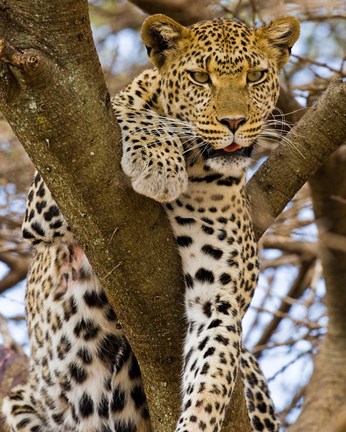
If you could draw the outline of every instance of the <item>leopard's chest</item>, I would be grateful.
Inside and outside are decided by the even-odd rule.
[[[187,285],[204,284],[216,284],[221,288],[227,289],[231,287],[235,295],[242,293],[242,300],[251,296],[258,278],[258,254],[251,221],[249,215],[247,200],[244,190],[244,184],[228,177],[214,175],[210,176],[199,177],[190,181],[187,191],[180,196],[178,200],[166,206],[167,210],[182,260],[183,269]]]

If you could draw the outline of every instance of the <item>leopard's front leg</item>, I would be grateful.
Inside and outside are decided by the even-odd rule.
[[[247,205],[244,193],[244,178],[235,179],[207,171],[191,178],[187,193],[181,195],[177,201],[167,206],[169,216],[176,238],[182,260],[186,283],[185,301],[188,330],[184,350],[183,393],[182,413],[175,432],[217,432],[221,430],[226,410],[230,402],[240,365],[242,354],[242,330],[241,321],[251,299],[257,279],[258,267],[256,244],[253,239],[252,227],[247,212]]]
[[[134,191],[160,202],[169,202],[177,198],[187,187],[188,179],[186,171],[181,139],[191,139],[192,129],[183,122],[162,116],[158,101],[159,97],[159,77],[156,70],[145,71],[138,77],[122,92],[112,99],[112,103],[122,134],[123,154],[121,164],[123,171],[130,178]]]
[[[189,319],[189,328],[185,343],[183,385],[183,404],[182,413],[175,432],[220,431],[226,411],[232,395],[239,367],[241,336],[241,323],[239,311],[239,307],[227,293],[220,294],[216,292],[212,295],[202,295],[196,292],[194,300],[190,300],[190,306],[195,308],[195,316]]]
[[[188,180],[185,167],[185,161],[183,157],[183,149],[179,137],[171,132],[168,125],[162,124],[162,120],[153,114],[144,111],[136,113],[137,121],[145,122],[149,116],[152,126],[132,128],[130,133],[126,128],[129,123],[128,120],[121,119],[119,123],[122,129],[123,153],[121,164],[123,171],[131,180],[133,189],[137,192],[153,199],[159,202],[169,202],[177,198],[186,189]]]

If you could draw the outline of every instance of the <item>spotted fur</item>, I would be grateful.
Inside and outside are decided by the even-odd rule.
[[[165,204],[181,257],[186,287],[185,297],[187,330],[184,352],[181,413],[175,432],[220,432],[238,373],[242,375],[249,417],[254,431],[278,431],[278,424],[265,381],[256,361],[242,344],[242,319],[250,303],[258,277],[258,257],[245,189],[245,173],[252,145],[261,132],[266,117],[273,108],[278,96],[278,74],[299,34],[299,26],[294,18],[280,18],[257,30],[239,22],[223,19],[202,22],[187,28],[162,15],[147,18],[143,26],[142,37],[155,68],[144,72],[113,100],[113,106],[122,130],[123,140],[122,166],[136,191]],[[139,367],[113,310],[99,282],[39,174],[37,174],[29,194],[23,234],[34,246],[34,259],[28,279],[26,299],[31,351],[31,369],[28,384],[15,389],[5,401],[3,410],[11,431],[38,432],[58,431],[99,432],[149,432],[151,428]]]

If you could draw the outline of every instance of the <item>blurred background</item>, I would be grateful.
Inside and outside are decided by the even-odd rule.
[[[217,16],[227,16],[257,26],[278,16],[289,14],[298,18],[301,23],[301,36],[293,50],[291,60],[282,75],[282,84],[285,91],[285,98],[269,119],[270,130],[258,146],[251,174],[285,135],[292,125],[309,106],[313,105],[333,77],[346,77],[346,2],[334,0],[249,0],[214,1],[202,0],[139,0],[131,2],[123,0],[90,0],[90,14],[95,42],[111,95],[118,91],[143,69],[150,66],[140,39],[140,26],[147,13],[164,13],[186,25]],[[261,240],[261,276],[255,298],[244,322],[245,342],[256,354],[267,377],[277,409],[280,414],[283,431],[295,420],[300,411],[305,389],[312,372],[312,360],[326,331],[328,320],[325,304],[326,287],[319,255],[317,227],[312,207],[309,185],[305,185]],[[20,228],[25,208],[26,193],[31,182],[34,168],[4,118],[0,116],[0,343],[17,351],[29,355],[25,319],[24,297],[25,293],[25,280],[31,254],[29,246],[22,240]],[[341,240],[338,247],[346,252],[346,241]]]

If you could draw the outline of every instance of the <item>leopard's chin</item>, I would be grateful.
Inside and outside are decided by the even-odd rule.
[[[232,157],[228,155],[229,156],[224,156],[212,157],[206,160],[205,165],[211,169],[215,172],[223,175],[232,176],[238,178],[240,178],[244,176],[247,170],[251,163],[251,159],[247,157],[241,156],[236,156]]]

